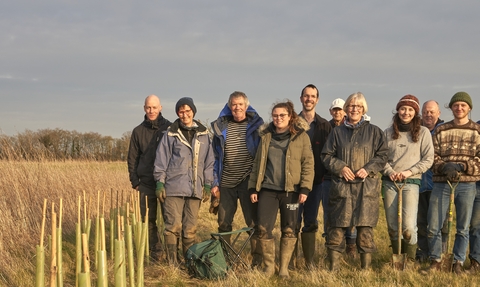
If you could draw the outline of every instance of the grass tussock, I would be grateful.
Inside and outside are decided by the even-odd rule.
[[[80,196],[90,208],[81,211],[81,217],[93,218],[96,214],[98,190],[100,193],[100,203],[105,202],[105,218],[109,218],[108,212],[110,208],[124,202],[133,194],[128,179],[126,163],[120,162],[72,161],[57,162],[39,161],[35,162],[19,161],[0,161],[0,225],[3,229],[0,233],[0,251],[3,257],[0,261],[0,286],[34,286],[35,270],[35,247],[40,241],[43,201],[48,200],[45,233],[51,234],[51,219],[49,214],[53,203],[58,213],[59,199],[63,199],[63,260],[64,286],[75,286],[75,224],[78,219],[77,204]],[[169,266],[164,263],[152,263],[145,266],[145,286],[311,286],[480,286],[480,275],[469,275],[459,276],[441,273],[427,276],[421,275],[417,269],[401,271],[393,270],[388,263],[392,259],[383,208],[380,204],[380,221],[375,230],[375,239],[378,249],[373,258],[373,270],[361,272],[359,259],[344,262],[340,271],[334,273],[326,271],[325,261],[326,253],[322,236],[317,235],[317,253],[315,259],[319,266],[310,272],[302,268],[290,272],[290,279],[282,280],[276,276],[269,278],[257,270],[233,270],[225,280],[218,281],[200,280],[191,277],[183,270]],[[197,235],[197,240],[202,241],[210,238],[210,233],[217,231],[216,216],[208,213],[208,204],[202,204]],[[234,228],[243,228],[243,217],[240,211],[236,215]],[[110,283],[113,287],[113,263],[109,261],[109,271]],[[279,233],[278,225],[274,231],[276,238],[276,251],[278,256]],[[46,259],[49,263],[48,246],[48,236],[45,237]],[[299,266],[303,265],[301,246],[299,246]],[[248,249],[244,256],[249,260]],[[320,223],[322,216],[321,211],[319,217]]]

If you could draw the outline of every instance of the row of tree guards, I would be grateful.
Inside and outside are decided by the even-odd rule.
[[[92,220],[89,207],[91,200],[87,200],[84,192],[78,199],[78,219],[75,225],[75,283],[77,287],[89,286],[105,287],[109,285],[108,267],[113,262],[113,273],[114,286],[119,287],[134,286],[144,286],[144,264],[149,262],[148,229],[148,200],[144,200],[147,204],[145,219],[142,223],[140,212],[140,198],[137,192],[132,194],[127,202],[119,201],[118,191],[116,207],[110,208],[109,240],[109,252],[110,258],[107,258],[107,242],[105,218],[105,192],[102,201],[100,190],[97,195],[97,202],[93,240],[90,239]],[[55,208],[55,203],[51,202],[51,233],[48,237],[50,259],[49,280],[49,287],[63,287],[64,279],[62,264],[62,199],[59,200],[58,215]],[[43,206],[43,212],[41,228],[40,243],[36,247],[36,268],[35,287],[45,286],[45,249],[44,245],[45,225],[47,210],[47,202],[45,198]],[[163,225],[163,220],[157,220],[158,224]],[[162,235],[163,226],[159,226]],[[113,190],[111,203],[113,207]],[[93,252],[89,251],[92,246],[93,241]],[[93,260],[89,257],[93,254]],[[100,211],[100,201],[102,203]]]

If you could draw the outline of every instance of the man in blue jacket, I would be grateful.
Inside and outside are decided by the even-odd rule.
[[[218,215],[218,232],[232,232],[232,224],[239,199],[246,225],[257,229],[257,204],[252,203],[249,196],[248,187],[249,176],[260,140],[257,130],[264,122],[255,110],[250,106],[248,98],[244,92],[235,91],[230,96],[228,102],[220,113],[219,118],[210,124],[214,134],[212,144],[215,156],[214,173],[214,181],[212,187],[212,197],[219,198]],[[251,243],[252,267],[260,265],[262,258],[257,236],[252,236]],[[230,237],[226,236],[225,240],[230,241]],[[216,210],[211,209],[211,213],[216,213]]]

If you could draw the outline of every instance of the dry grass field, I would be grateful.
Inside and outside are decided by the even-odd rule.
[[[128,179],[126,163],[120,162],[71,161],[61,162],[34,162],[0,161],[0,253],[3,257],[0,261],[0,286],[34,286],[35,270],[35,247],[40,241],[43,200],[48,199],[48,211],[54,203],[58,212],[59,199],[63,199],[63,258],[64,286],[75,286],[75,237],[75,223],[77,219],[77,198],[85,193],[87,198],[91,198],[90,206],[96,206],[98,190],[105,195],[106,203],[105,210],[109,210],[111,206],[116,206],[117,200],[124,201],[132,192]],[[388,264],[391,256],[382,205],[381,208],[381,219],[375,230],[375,238],[378,248],[373,258],[373,269],[369,271],[360,271],[358,260],[344,264],[339,272],[334,273],[326,271],[324,262],[325,252],[323,239],[317,236],[317,256],[318,268],[312,271],[308,271],[301,268],[290,273],[291,277],[284,281],[277,277],[267,278],[257,271],[241,271],[233,272],[223,281],[213,281],[192,279],[185,272],[162,263],[150,264],[145,267],[145,286],[370,286],[480,286],[480,275],[459,275],[439,273],[423,277],[417,270],[394,271]],[[205,203],[201,209],[197,237],[198,241],[207,240],[212,232],[216,232],[216,217],[208,213],[208,207]],[[243,228],[241,212],[237,213],[235,227]],[[114,286],[113,276],[110,271],[113,263],[109,262],[110,286]],[[46,233],[50,233],[50,217],[47,212]],[[277,245],[279,232],[276,227]],[[46,261],[50,260],[47,252]],[[44,245],[48,245],[47,238]],[[304,263],[300,258],[299,263]]]

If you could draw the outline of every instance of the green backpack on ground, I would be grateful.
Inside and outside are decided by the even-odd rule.
[[[193,245],[187,250],[186,255],[185,263],[188,270],[191,275],[197,278],[204,279],[224,279],[228,270],[228,266],[226,262],[221,243],[219,240],[211,239]]]

